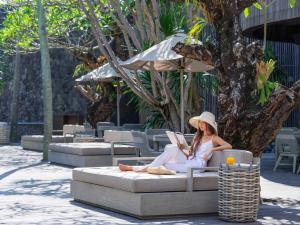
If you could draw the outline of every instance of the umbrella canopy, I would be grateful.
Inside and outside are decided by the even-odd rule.
[[[131,58],[121,64],[125,68],[133,70],[140,70],[140,69],[152,71],[171,71],[180,70],[180,91],[181,95],[180,106],[181,110],[180,114],[181,120],[181,132],[184,133],[184,105],[183,98],[184,100],[183,85],[183,72],[202,72],[207,71],[213,69],[213,66],[204,63],[200,61],[186,58],[178,54],[171,49],[179,42],[183,42],[187,39],[187,35],[183,33],[178,33],[159,43],[155,45],[143,52],[138,54]],[[203,43],[197,42],[193,39],[191,39],[191,43],[196,43],[200,45]]]
[[[111,66],[107,63],[100,67],[79,78],[78,78],[74,81],[79,82],[84,82],[93,81],[98,82],[96,81],[103,82],[112,82],[115,78],[119,77],[119,76]],[[130,71],[125,69],[125,72],[129,75],[130,75]]]
[[[178,54],[171,49],[179,42],[184,42],[187,37],[187,35],[183,33],[178,33],[144,51],[144,52],[138,54],[133,57],[122,63],[122,66],[128,69],[133,70],[137,70],[142,69],[152,71],[171,71],[178,70],[180,66],[181,59],[184,59],[184,72],[195,72],[208,71],[214,68],[213,67],[202,62],[196,60],[185,58],[181,55]],[[196,44],[196,41],[192,39],[191,42]],[[197,44],[201,45],[201,42],[197,42]]]
[[[120,77],[111,66],[107,63],[102,66],[75,80],[77,82],[92,82],[90,81],[99,82],[111,82],[119,78],[121,78]],[[120,89],[120,84],[118,79],[117,82],[117,107],[117,125],[120,126],[120,94],[121,96]],[[130,71],[126,69],[125,68],[125,72],[129,75],[130,75]]]

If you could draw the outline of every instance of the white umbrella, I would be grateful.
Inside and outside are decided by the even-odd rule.
[[[180,76],[181,108],[181,132],[184,132],[184,105],[183,101],[184,97],[183,88],[183,72],[200,72],[207,71],[213,69],[213,67],[204,63],[200,61],[195,60],[186,58],[178,54],[171,49],[179,42],[183,42],[187,39],[187,35],[183,33],[178,33],[142,52],[129,59],[121,64],[125,68],[133,70],[140,70],[140,69],[152,71],[169,71],[180,70]],[[197,43],[192,39],[190,43]],[[197,42],[200,46],[203,43]]]
[[[120,126],[120,84],[119,79],[120,77],[111,66],[107,63],[102,66],[75,80],[77,82],[88,82],[92,81],[97,82],[111,82],[116,79],[117,79],[117,126]],[[125,69],[125,71],[129,76],[130,72],[130,71]]]

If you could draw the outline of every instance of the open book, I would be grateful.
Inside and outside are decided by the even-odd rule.
[[[182,144],[184,146],[184,150],[183,148],[182,151],[186,156],[187,158],[190,154],[189,149],[189,147],[185,138],[183,134],[179,132],[166,131],[166,133],[172,144],[176,145],[177,146],[178,144]]]
[[[188,148],[188,145],[186,140],[183,134],[179,132],[166,131],[166,133],[172,144],[176,145],[180,144],[184,145],[185,148]]]

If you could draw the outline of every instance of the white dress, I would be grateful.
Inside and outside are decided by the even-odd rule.
[[[204,155],[210,150],[213,148],[213,144],[212,139],[208,141],[199,145],[195,157],[191,156],[189,156],[188,160],[187,158],[177,146],[175,145],[170,144],[165,147],[165,151],[160,155],[151,163],[145,166],[134,166],[133,169],[135,171],[142,169],[146,167],[155,167],[164,166],[169,169],[178,172],[187,172],[188,168],[195,167],[199,168],[207,166],[206,165],[207,161],[203,159]],[[208,159],[210,159],[212,155],[211,151],[208,156]]]

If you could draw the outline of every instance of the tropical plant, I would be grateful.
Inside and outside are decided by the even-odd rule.
[[[168,35],[180,30],[184,30],[191,25],[193,20],[198,16],[199,9],[187,0],[183,5],[176,1],[159,1],[155,0],[147,1],[143,0],[129,1],[108,0],[107,2],[101,1],[96,3],[109,12],[112,18],[121,29],[129,56],[134,56],[132,54],[143,51],[147,47],[151,46],[160,42]],[[132,78],[127,75],[119,64],[116,58],[116,52],[111,49],[108,41],[99,22],[99,18],[95,13],[93,9],[95,2],[90,0],[79,0],[82,9],[86,14],[91,23],[94,36],[97,41],[100,50],[110,64],[120,75],[134,93],[161,113],[162,117],[167,121],[170,128],[176,130],[180,130],[180,110],[179,103],[176,99],[178,95],[178,86],[172,90],[173,81],[172,77],[174,73],[162,73],[152,72],[150,77],[151,83],[151,89],[148,89],[142,82],[138,72]],[[187,76],[185,88],[185,93],[190,93],[191,86],[193,76]],[[187,106],[185,114],[187,119],[187,115],[198,114],[195,107]],[[130,15],[122,13],[123,7],[127,7]],[[185,98],[185,104],[187,101],[187,94]],[[185,123],[188,131],[188,123]],[[180,78],[177,74],[176,79]]]
[[[215,75],[207,73],[196,73],[192,75],[193,77],[192,84],[188,94],[188,99],[186,103],[186,107],[188,108],[192,107],[194,109],[191,114],[186,113],[188,118],[198,113],[203,108],[206,97],[206,93],[210,93],[211,95],[216,96],[218,87],[217,81]],[[136,111],[140,112],[141,114],[146,115],[145,128],[154,128],[169,127],[171,126],[168,122],[159,111],[142,99],[137,96],[131,89],[127,87],[123,87],[124,91],[122,93],[130,95],[130,99],[128,103],[136,106]],[[174,94],[175,101],[179,104],[180,100],[179,92],[175,92],[178,88],[180,81],[178,72],[167,73],[172,83],[170,87]],[[149,71],[140,71],[139,76],[141,80],[143,85],[147,88],[147,90],[151,91],[151,75]],[[184,81],[185,85],[188,80],[186,75]]]
[[[284,81],[284,77],[286,74],[286,73],[282,67],[280,67],[278,63],[277,64],[276,62],[275,67],[269,78],[270,81],[272,82],[276,82],[282,85],[282,84]],[[278,62],[278,60],[274,53],[274,48],[273,50],[272,46],[267,44],[267,45],[264,51],[264,55],[263,59],[265,62],[271,60],[271,59],[275,61]]]
[[[275,68],[275,64],[276,62],[272,59],[271,59],[267,61],[260,61],[256,66],[256,71],[257,87],[259,95],[259,99],[258,103],[262,105],[262,106],[267,102],[270,95],[272,91],[276,89],[278,87],[278,83],[269,81],[269,78]]]

